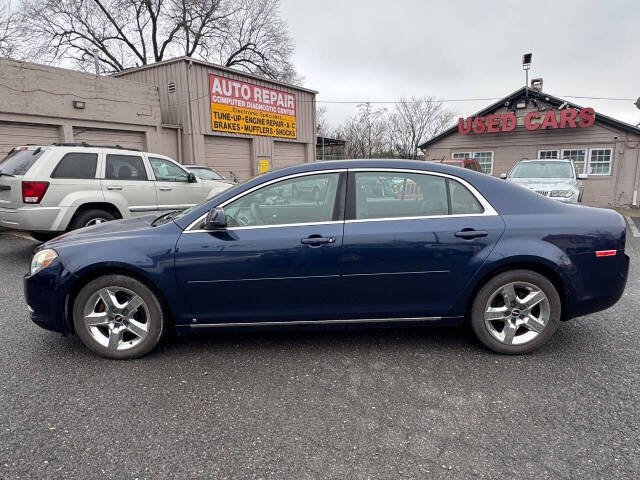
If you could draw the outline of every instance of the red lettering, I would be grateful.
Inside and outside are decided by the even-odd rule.
[[[545,117],[541,125],[541,129],[546,129],[550,128],[553,129],[557,129],[558,127],[557,119],[554,110],[549,110],[545,115]]]
[[[500,115],[494,114],[493,115],[489,115],[487,118],[487,132],[491,133],[495,133],[500,131]]]
[[[535,119],[539,120],[541,118],[541,114],[540,113],[536,111],[531,111],[533,112],[528,113],[525,118],[525,128],[528,130],[535,130],[539,128],[541,124],[537,123],[533,123],[531,122]]]
[[[501,129],[503,132],[512,131],[516,128],[517,123],[517,119],[515,114],[512,113],[502,114],[502,120]]]
[[[578,127],[584,128],[592,126],[595,122],[595,112],[593,108],[583,108],[579,113],[580,119],[581,119],[578,123]]]
[[[469,134],[471,131],[472,121],[471,117],[470,117],[466,119],[466,127],[465,124],[465,119],[463,118],[459,118],[458,125],[458,132],[464,135]]]
[[[575,120],[578,113],[575,109],[569,108],[566,109],[561,111],[560,116],[560,121],[559,128],[565,128],[567,125],[572,128],[576,128],[576,124]]]
[[[474,133],[484,133],[486,128],[485,121],[485,117],[481,116],[473,118],[473,126],[472,128]]]

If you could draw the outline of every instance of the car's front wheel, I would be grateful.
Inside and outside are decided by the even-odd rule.
[[[101,356],[117,359],[129,359],[144,356],[155,348],[167,330],[167,316],[156,294],[143,283],[133,278],[122,275],[106,275],[93,280],[80,290],[75,300],[73,310],[73,320],[76,333],[87,347]]]
[[[551,281],[539,273],[527,270],[512,270],[497,275],[489,280],[477,293],[471,309],[471,324],[476,335],[483,344],[495,352],[506,354],[518,354],[533,351],[548,341],[559,325],[561,314],[561,302],[559,294]]]

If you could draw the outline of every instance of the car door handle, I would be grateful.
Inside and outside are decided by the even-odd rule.
[[[312,246],[318,246],[324,244],[331,244],[335,243],[336,239],[335,237],[325,237],[313,235],[308,237],[301,239],[301,243]]]
[[[108,187],[107,185],[107,190],[123,190],[123,187],[118,185],[109,185]]]
[[[482,231],[471,229],[464,229],[460,231],[459,231],[454,234],[455,236],[456,237],[464,239],[471,239],[488,236],[488,232],[486,231]]]
[[[161,191],[171,191],[172,189],[172,187],[166,186],[160,186],[159,189]]]

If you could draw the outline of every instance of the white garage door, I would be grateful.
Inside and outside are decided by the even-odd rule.
[[[127,131],[104,129],[77,127],[73,127],[74,142],[85,142],[92,145],[109,146],[118,145],[125,148],[131,148],[145,151],[145,137],[144,132]]]
[[[30,144],[41,145],[49,145],[60,141],[59,131],[58,126],[29,124],[8,122],[0,122],[0,159],[4,158],[9,151],[14,147]]]
[[[251,161],[251,141],[248,139],[217,136],[205,136],[205,164],[217,171],[226,178],[230,178],[230,172],[233,171],[241,182],[246,180],[252,176]]]
[[[305,144],[284,142],[274,142],[273,163],[273,167],[274,169],[300,164],[305,162]]]

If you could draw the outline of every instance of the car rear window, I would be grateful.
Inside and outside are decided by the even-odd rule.
[[[60,161],[52,173],[50,178],[73,179],[91,179],[95,178],[98,155],[94,153],[67,153]]]
[[[9,152],[9,153],[0,163],[0,174],[15,175],[24,175],[34,164],[44,151],[40,148],[36,148],[34,149],[15,149]]]

